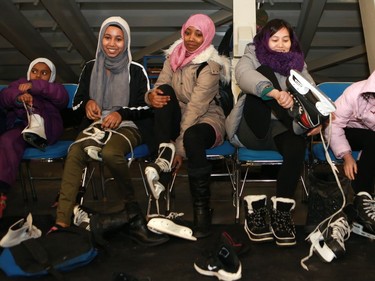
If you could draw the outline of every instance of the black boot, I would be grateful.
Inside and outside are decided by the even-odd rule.
[[[211,166],[207,166],[202,168],[189,168],[188,172],[189,176],[190,189],[193,199],[194,216],[193,227],[193,235],[198,238],[203,238],[211,235],[211,230],[212,216],[213,210],[209,207],[210,193],[209,182],[211,174]]]
[[[146,246],[156,246],[164,243],[169,240],[169,236],[164,234],[157,234],[150,231],[147,227],[147,222],[137,202],[131,202],[126,204],[126,208],[128,212],[129,218],[129,235],[132,240],[141,245]]]
[[[117,230],[123,226],[128,222],[128,216],[126,210],[124,210],[117,213],[109,214],[93,214],[90,218],[90,229],[93,235],[96,242],[101,245],[106,245],[109,243],[103,237],[106,233],[111,232]]]

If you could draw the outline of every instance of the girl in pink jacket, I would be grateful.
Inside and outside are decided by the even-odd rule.
[[[328,140],[330,137],[330,146],[336,157],[344,161],[344,173],[352,182],[352,186],[356,195],[353,204],[356,211],[356,217],[353,226],[353,232],[361,235],[370,236],[375,238],[375,202],[372,196],[374,189],[375,155],[375,74],[374,71],[368,79],[354,83],[346,89],[340,97],[335,102],[337,109],[330,128],[325,129],[325,135]],[[360,157],[358,161],[352,157],[353,150],[361,151]]]

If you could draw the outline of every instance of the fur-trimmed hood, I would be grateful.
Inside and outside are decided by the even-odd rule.
[[[230,61],[228,57],[224,56],[218,54],[218,52],[213,45],[211,45],[201,53],[194,58],[191,63],[196,64],[200,64],[207,61],[213,61],[222,66],[222,69],[220,73],[220,80],[226,84],[230,83],[231,75],[231,70]],[[168,49],[164,51],[166,57],[168,57],[173,51],[175,47],[183,41],[182,39],[179,39],[173,43]]]

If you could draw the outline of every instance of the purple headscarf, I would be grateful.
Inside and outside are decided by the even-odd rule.
[[[279,19],[273,19],[266,24],[259,33],[255,36],[254,41],[256,55],[260,63],[264,65],[268,66],[278,73],[285,76],[289,76],[291,68],[302,72],[304,65],[304,55],[302,51],[299,43],[290,24],[283,20]],[[282,28],[286,28],[288,30],[292,44],[289,52],[284,53],[271,50],[268,45],[269,39],[277,32]]]

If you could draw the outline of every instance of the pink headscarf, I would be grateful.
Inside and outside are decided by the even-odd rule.
[[[182,39],[187,28],[191,26],[201,31],[203,35],[204,40],[201,46],[196,50],[192,53],[188,54],[183,41],[175,47],[173,51],[170,56],[170,63],[173,71],[179,68],[184,66],[194,59],[198,55],[211,45],[213,39],[215,35],[215,26],[211,18],[206,15],[202,14],[195,14],[190,17],[185,23],[182,27],[181,32]]]

